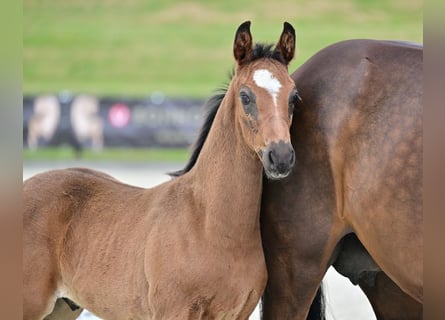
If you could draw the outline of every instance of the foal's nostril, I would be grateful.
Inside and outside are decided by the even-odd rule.
[[[276,156],[273,148],[269,153],[269,160],[272,166],[273,165],[274,165],[276,161]]]

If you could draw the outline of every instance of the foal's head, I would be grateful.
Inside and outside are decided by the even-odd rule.
[[[278,179],[285,177],[289,174],[295,162],[294,151],[290,142],[290,128],[294,105],[299,97],[294,82],[288,74],[287,66],[294,56],[295,50],[295,30],[289,23],[285,22],[283,31],[274,50],[263,46],[253,46],[252,37],[250,31],[250,20],[240,25],[235,36],[233,52],[237,64],[231,86],[235,93],[235,98],[236,111],[244,138],[249,147],[258,155],[262,162],[266,173],[269,178]]]

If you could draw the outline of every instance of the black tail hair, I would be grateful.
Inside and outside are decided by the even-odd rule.
[[[309,314],[308,312],[307,320],[326,320],[325,305],[325,298],[323,290],[323,283],[321,283],[319,288],[318,289],[315,297],[310,307]]]

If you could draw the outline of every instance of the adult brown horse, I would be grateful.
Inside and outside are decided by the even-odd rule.
[[[380,319],[418,319],[422,317],[423,285],[422,184],[422,47],[414,44],[386,41],[352,40],[335,44],[318,52],[292,75],[302,100],[297,104],[290,135],[296,153],[296,164],[291,175],[283,181],[264,181],[261,218],[262,236],[269,278],[263,298],[263,319],[306,319],[308,309],[327,268],[332,264],[341,272],[358,282],[367,294]],[[413,307],[410,315],[395,314],[381,303],[395,296]],[[367,258],[372,260],[369,274],[363,273]],[[380,288],[402,289],[394,293]],[[395,310],[402,310],[396,301]],[[348,268],[348,261],[356,264]]]
[[[124,184],[103,173],[86,169],[70,169],[51,171],[35,176],[24,182],[24,249],[23,253],[24,277],[24,319],[42,319],[51,312],[55,304],[57,317],[68,319],[77,317],[76,304],[106,319],[247,319],[257,305],[266,284],[267,275],[260,234],[259,220],[263,175],[263,169],[273,180],[287,177],[294,163],[294,152],[290,143],[289,129],[297,96],[294,82],[288,74],[287,66],[293,57],[295,48],[295,31],[287,22],[276,47],[253,46],[249,22],[245,22],[237,29],[233,50],[237,65],[227,93],[209,101],[219,106],[217,112],[211,113],[203,129],[208,135],[194,167],[187,174],[151,189],[138,188]]]

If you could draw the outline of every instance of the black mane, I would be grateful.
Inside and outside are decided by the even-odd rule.
[[[252,54],[248,62],[251,62],[259,59],[266,58],[276,60],[282,63],[283,65],[287,65],[286,61],[280,53],[279,51],[273,49],[273,44],[256,44],[252,51]]]
[[[209,133],[215,117],[221,103],[224,98],[228,88],[220,89],[220,92],[211,97],[205,104],[205,109],[207,109],[207,114],[204,123],[201,128],[197,139],[192,147],[192,154],[185,167],[181,170],[169,173],[170,176],[175,177],[181,176],[191,170],[197,160],[201,150]]]
[[[181,176],[191,170],[197,160],[208,135],[220,105],[225,96],[228,89],[228,84],[222,89],[220,90],[206,102],[205,107],[207,113],[205,119],[204,123],[200,130],[199,135],[192,147],[192,154],[185,167],[181,170],[169,173],[170,176],[175,177]],[[284,59],[278,51],[272,49],[273,45],[271,44],[256,44],[253,49],[252,54],[248,62],[252,62],[259,59],[266,58],[276,60],[286,65]],[[233,71],[230,78],[230,81],[233,76]]]

